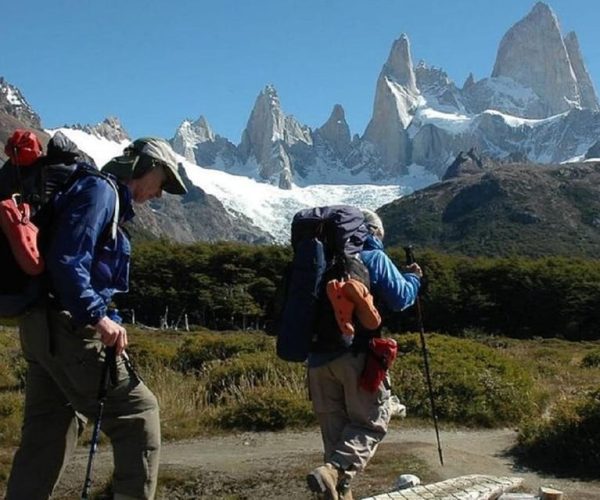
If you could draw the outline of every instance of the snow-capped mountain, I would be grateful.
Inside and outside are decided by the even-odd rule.
[[[18,88],[10,84],[2,77],[0,77],[0,111],[15,118],[28,127],[37,129],[41,128],[41,123],[40,118],[27,101]]]
[[[131,139],[123,127],[120,121],[117,117],[109,117],[99,123],[94,125],[84,125],[78,124],[70,126],[65,126],[65,128],[80,130],[89,134],[90,135],[113,142],[122,143],[127,143],[131,142]]]
[[[374,209],[432,182],[434,178],[417,169],[412,171],[405,186],[391,185],[313,185],[305,187],[292,186],[290,190],[283,190],[274,185],[247,177],[201,167],[179,155],[180,171],[187,181],[190,193],[182,198],[165,194],[163,199],[153,203],[149,214],[144,211],[140,214],[144,227],[157,235],[167,236],[183,241],[234,239],[259,242],[277,241],[284,242],[289,239],[290,222],[294,214],[302,208],[337,203],[346,203]],[[102,166],[111,158],[120,154],[130,141],[112,141],[93,133],[71,128],[47,130],[50,136],[60,130],[83,151],[92,157],[98,166]],[[250,227],[236,235],[225,235],[222,227],[214,227],[215,214],[194,220],[184,212],[196,212],[209,197],[214,209],[221,207],[218,218],[223,226],[223,218],[228,220],[228,229],[233,225],[243,226],[244,221]],[[200,232],[194,230],[194,225],[205,225],[207,230]]]
[[[313,129],[285,112],[276,89],[268,84],[257,97],[238,146],[214,131],[205,117],[182,121],[170,143],[180,156],[181,171],[191,191],[183,198],[167,196],[139,214],[145,230],[182,241],[233,239],[255,242],[287,240],[291,216],[302,207],[346,202],[373,209],[441,179],[450,164],[463,152],[476,149],[481,155],[505,161],[512,158],[538,163],[557,163],[598,156],[597,138],[600,134],[600,105],[574,32],[563,37],[556,16],[546,4],[538,2],[529,14],[510,28],[500,42],[492,75],[476,80],[472,73],[460,88],[442,68],[431,67],[423,60],[414,65],[408,35],[402,35],[394,42],[377,78],[373,114],[362,136],[351,133],[342,104],[335,104],[326,123]],[[59,129],[101,165],[120,152],[131,139],[115,117],[96,125],[67,127]],[[31,128],[47,138],[38,118],[19,90],[0,77],[0,144],[16,126]]]
[[[175,134],[173,144],[176,151],[204,167],[233,172],[289,189],[293,186],[307,186],[317,183],[348,184],[403,184],[410,167],[419,166],[439,178],[460,152],[476,147],[482,154],[501,160],[518,155],[533,162],[547,163],[562,162],[582,157],[600,134],[600,105],[582,56],[576,34],[570,33],[563,37],[557,17],[546,3],[538,2],[527,15],[508,30],[500,42],[492,74],[477,81],[472,74],[460,88],[440,68],[432,68],[422,61],[414,66],[408,36],[403,34],[394,42],[377,80],[372,117],[363,135],[351,137],[342,106],[336,103],[326,124],[313,129],[284,113],[275,87],[267,86],[258,96],[240,144],[236,146],[224,138],[202,134],[199,140],[189,133],[190,121],[184,122]]]

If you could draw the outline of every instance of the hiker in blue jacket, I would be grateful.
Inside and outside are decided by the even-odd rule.
[[[350,482],[357,472],[362,471],[374,454],[379,443],[386,434],[391,414],[389,377],[384,380],[374,394],[359,387],[358,381],[364,368],[367,353],[361,347],[332,352],[309,352],[308,367],[309,390],[312,402],[320,427],[324,446],[324,464],[311,472],[307,478],[309,487],[312,491],[323,494],[328,499],[352,499]],[[415,302],[419,289],[422,272],[418,264],[414,263],[401,273],[383,250],[384,227],[377,213],[364,209],[365,222],[370,232],[360,256],[369,272],[371,293],[390,310],[401,311]]]
[[[184,194],[186,189],[178,172],[176,159],[168,143],[161,139],[143,137],[126,148],[123,155],[114,159],[104,167],[105,176],[83,172],[53,199],[52,225],[44,255],[46,261],[49,295],[24,314],[20,324],[20,335],[23,352],[28,364],[24,418],[20,445],[15,455],[7,488],[7,500],[33,500],[49,498],[74,449],[85,418],[93,419],[98,414],[97,397],[104,359],[104,346],[114,346],[117,354],[116,378],[109,387],[102,420],[102,430],[111,440],[115,465],[112,486],[115,500],[152,499],[155,493],[160,449],[160,431],[158,405],[154,395],[135,374],[123,357],[128,344],[127,333],[111,303],[114,294],[128,291],[130,242],[121,225],[133,217],[132,202],[141,203],[160,196],[163,190],[175,194]]]

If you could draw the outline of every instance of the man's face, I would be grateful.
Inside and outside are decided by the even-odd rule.
[[[155,198],[161,198],[163,186],[167,179],[167,175],[163,167],[157,166],[138,179],[132,179],[128,183],[132,193],[133,201],[140,204]]]

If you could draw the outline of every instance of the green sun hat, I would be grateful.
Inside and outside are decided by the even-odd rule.
[[[161,138],[145,137],[136,140],[124,149],[123,155],[114,158],[105,165],[102,170],[112,174],[124,181],[138,177],[150,169],[158,165],[163,167],[167,175],[167,179],[163,186],[164,191],[173,194],[182,195],[188,192],[178,170],[178,166],[176,158],[168,142]]]

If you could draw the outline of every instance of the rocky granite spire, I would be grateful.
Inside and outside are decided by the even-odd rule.
[[[596,92],[590,76],[584,63],[577,37],[574,32],[570,32],[564,39],[564,41],[572,67],[576,77],[581,101],[581,107],[596,110],[600,109]]]
[[[299,142],[312,146],[312,138],[309,128],[300,124],[294,117],[285,115],[282,110],[277,92],[273,85],[268,85],[258,96],[243,134],[239,150],[243,161],[247,162],[253,158],[259,166],[260,176],[264,179],[270,179],[276,175],[280,176],[278,183],[283,186],[288,185],[291,178],[291,163],[288,153],[287,148]]]
[[[417,89],[416,80],[410,50],[410,43],[408,37],[403,33],[399,39],[395,41],[393,45],[387,61],[384,66],[382,72],[391,80],[405,88],[408,92],[416,93]]]
[[[546,108],[548,117],[581,105],[577,81],[568,53],[562,38],[558,21],[551,9],[542,2],[538,2],[527,16],[513,26],[504,36],[499,47],[492,77],[507,77],[533,90],[540,98]]]
[[[108,117],[101,122],[94,125],[86,125],[78,124],[68,127],[71,128],[81,130],[87,133],[109,140],[109,141],[120,142],[130,141],[131,139],[123,127],[120,121],[117,117]]]
[[[195,154],[198,144],[215,141],[215,135],[210,125],[204,116],[200,116],[199,119],[193,122],[190,120],[184,120],[178,128],[171,142],[174,151],[183,156],[189,161],[196,162]]]
[[[343,107],[337,103],[333,108],[331,115],[325,124],[316,131],[334,150],[340,157],[344,157],[349,152],[351,141],[351,137],[350,130],[345,118],[345,113]]]
[[[475,83],[474,75],[471,71],[468,76],[463,85],[463,90],[467,90],[471,88]]]
[[[393,45],[387,61],[384,65],[378,79],[372,119],[368,125],[363,138],[374,144],[381,158],[381,166],[384,174],[394,175],[400,173],[403,167],[407,165],[409,155],[408,148],[408,136],[406,132],[418,103],[419,95],[410,50],[410,44],[407,36],[403,34]]]

